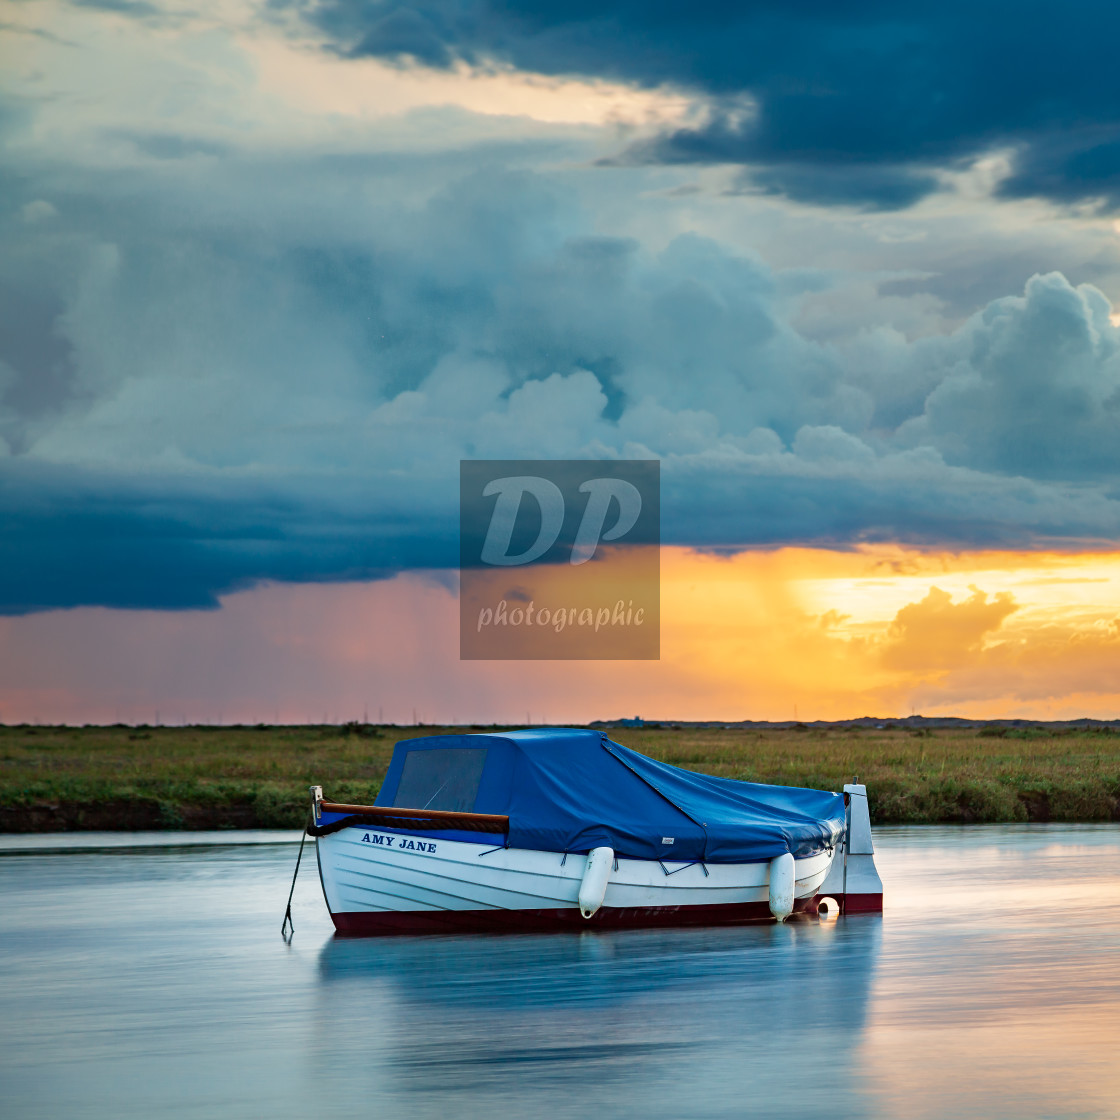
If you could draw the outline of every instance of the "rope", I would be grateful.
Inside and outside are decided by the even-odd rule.
[[[282,936],[289,945],[294,934],[294,923],[292,919],[291,908],[294,891],[302,857],[302,853],[307,836],[312,826],[313,816],[313,811],[310,811],[308,819],[308,823],[301,836],[301,841],[283,923],[281,930]],[[289,926],[291,930],[290,935],[286,932]]]

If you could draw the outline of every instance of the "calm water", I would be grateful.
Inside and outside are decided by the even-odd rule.
[[[155,838],[68,836],[62,849],[15,850],[41,841],[0,837],[0,1113],[8,1120],[36,1117],[405,1117],[409,1120],[548,1117],[1120,1117],[1120,827],[1034,827],[879,830],[879,863],[889,894],[886,914],[830,922],[713,930],[335,940],[311,861],[304,864],[294,906],[298,931],[290,948],[278,933],[296,848],[269,835]]]

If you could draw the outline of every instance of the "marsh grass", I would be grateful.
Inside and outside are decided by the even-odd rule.
[[[320,783],[330,799],[367,803],[375,798],[397,740],[416,736],[477,729],[350,726],[251,727],[0,727],[0,830],[13,831],[118,827],[298,827],[305,815],[307,786]],[[1120,733],[995,727],[970,730],[806,728],[782,730],[642,728],[613,729],[609,736],[655,758],[704,773],[768,783],[836,789],[856,777],[867,786],[875,823],[1100,821],[1120,819]]]

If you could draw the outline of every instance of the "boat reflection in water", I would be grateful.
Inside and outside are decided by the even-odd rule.
[[[840,1117],[861,1098],[852,1084],[880,942],[881,917],[867,916],[839,922],[797,921],[783,925],[531,935],[359,939],[334,937],[321,950],[317,1059],[320,1077],[346,1076],[346,1096],[429,1107],[445,1093],[460,1115],[486,1115],[515,1099],[546,1115],[605,1114],[680,1117],[804,1112],[818,1107]]]

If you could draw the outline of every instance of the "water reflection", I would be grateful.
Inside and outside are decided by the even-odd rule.
[[[888,887],[886,913],[825,924],[543,935],[334,938],[313,872],[300,878],[294,908],[297,932],[291,947],[278,934],[296,850],[292,844],[0,853],[0,1110],[5,1119],[73,1117],[296,1118],[325,1112],[408,1116],[408,1120],[585,1116],[662,1118],[785,1117],[983,1118],[1116,1117],[1120,1109],[1120,829],[1044,828],[910,829],[879,833],[880,867]]]
[[[1007,826],[998,828],[885,830],[879,837],[884,873],[892,882],[887,942],[873,986],[866,1032],[858,1055],[870,1100],[887,1116],[918,1120],[941,1118],[1120,1117],[1120,908],[1120,830],[1114,826],[1053,827]]]
[[[499,937],[464,936],[420,939],[332,939],[323,947],[318,965],[324,982],[315,1031],[324,1076],[359,1075],[369,1091],[412,1099],[468,1092],[467,1115],[485,1115],[509,1103],[511,1089],[552,1115],[572,1115],[590,1109],[621,1116],[639,1099],[645,1116],[720,1116],[737,1114],[746,1098],[760,1111],[786,1112],[795,1094],[799,1108],[854,1116],[836,1102],[850,1096],[854,1048],[859,1044],[880,937],[880,919],[872,918],[857,925],[807,923],[770,927]],[[795,1070],[811,1053],[814,1077],[798,1079]]]

